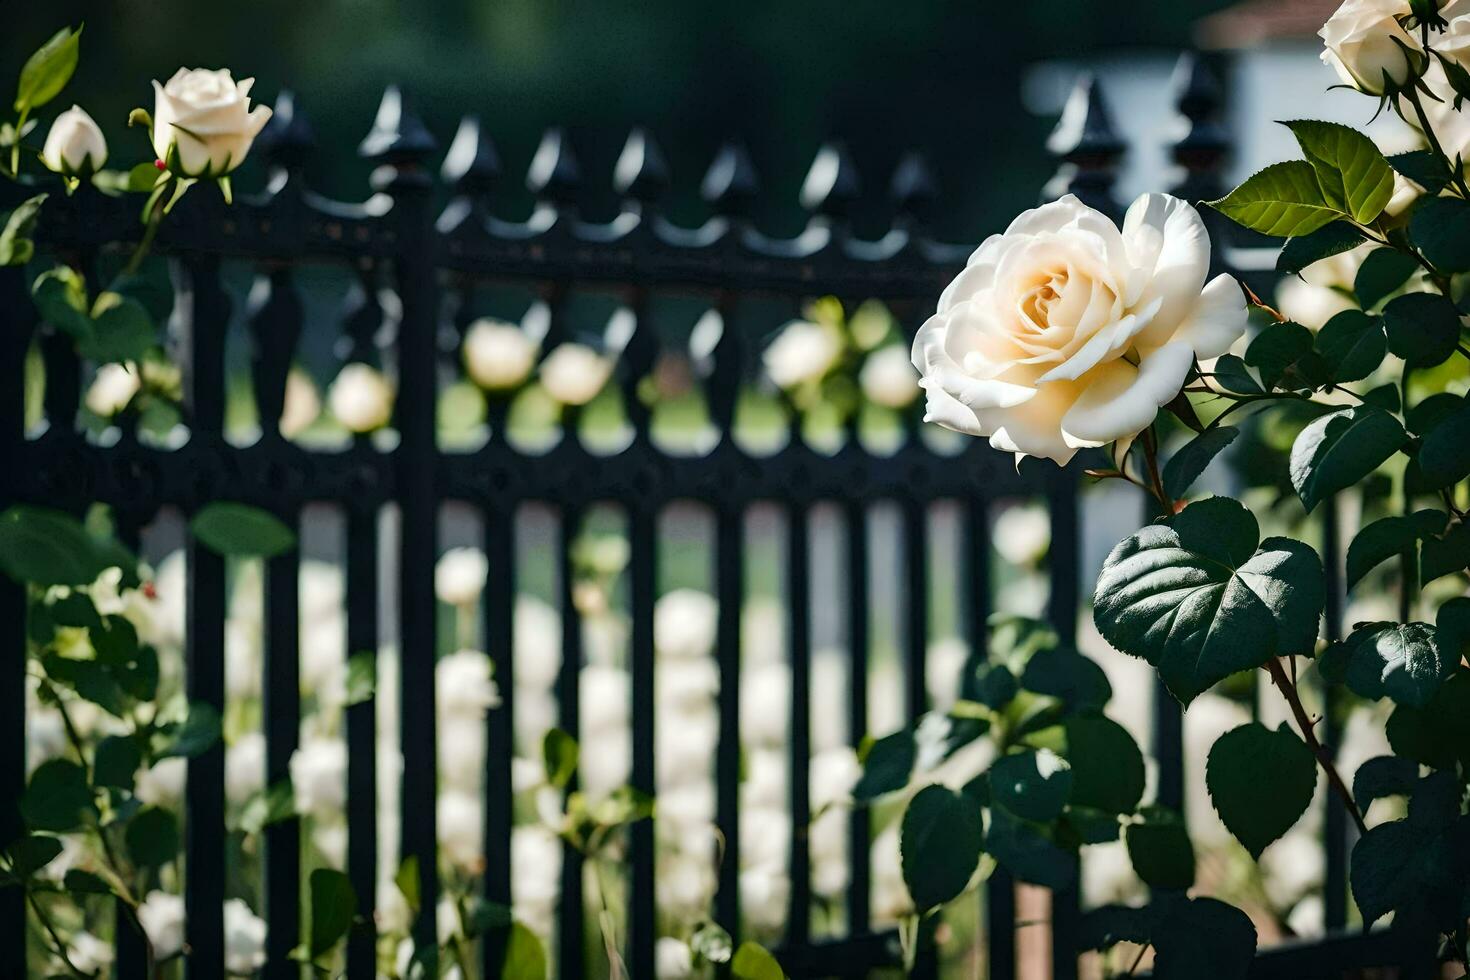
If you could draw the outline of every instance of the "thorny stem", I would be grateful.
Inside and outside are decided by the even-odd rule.
[[[91,976],[77,967],[70,958],[67,945],[61,938],[55,927],[32,891],[27,888],[26,893],[27,899],[34,913],[55,946],[55,952],[71,973],[78,977],[85,978]]]
[[[124,270],[124,276],[131,276],[137,273],[143,261],[151,250],[165,211],[165,198],[168,196],[166,192],[157,196],[148,214],[143,235],[133,252]]]
[[[1177,512],[1176,503],[1164,489],[1158,465],[1158,445],[1154,430],[1152,425],[1141,433],[1141,437],[1150,491],[1160,505],[1165,515],[1171,516]]]
[[[1363,817],[1350,791],[1338,772],[1330,754],[1317,738],[1312,723],[1301,702],[1296,688],[1287,676],[1279,658],[1273,655],[1265,664],[1265,668],[1289,705],[1302,735],[1327,777],[1331,786],[1342,800],[1348,812],[1353,819],[1360,834],[1364,834],[1368,831]]]
[[[1403,98],[1411,104],[1419,121],[1422,131],[1435,154],[1443,160],[1452,160],[1445,152],[1429,121],[1418,92],[1411,85],[1402,91]],[[1463,198],[1470,199],[1470,187],[1467,187],[1463,173],[1454,173],[1453,182]]]
[[[614,933],[614,919],[608,897],[608,891],[601,860],[593,856],[591,861],[596,879],[600,906],[599,923],[609,967],[609,980],[625,980],[625,971]]]

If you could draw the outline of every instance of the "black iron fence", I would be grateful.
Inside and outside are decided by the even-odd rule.
[[[618,172],[623,209],[610,223],[585,223],[576,214],[577,167],[562,136],[548,133],[528,178],[538,205],[525,223],[495,216],[496,151],[476,120],[465,119],[437,178],[435,138],[391,90],[360,152],[377,165],[370,200],[349,204],[318,197],[301,180],[313,139],[306,118],[284,97],[257,150],[271,169],[267,189],[228,208],[204,193],[190,196],[166,226],[159,245],[172,259],[176,301],[169,334],[183,370],[187,442],[166,448],[148,444],[128,424],[109,445],[83,436],[76,425],[82,368],[65,337],[36,322],[22,269],[0,269],[0,496],[78,510],[95,499],[112,505],[123,536],[134,539],[166,507],[187,513],[221,498],[261,505],[294,527],[308,503],[330,502],[345,514],[347,650],[379,649],[379,511],[394,504],[402,517],[396,591],[401,669],[401,854],[419,856],[434,894],[436,763],[434,693],[436,531],[441,505],[457,500],[479,511],[491,570],[481,630],[505,702],[488,716],[484,895],[511,902],[513,634],[517,509],[533,501],[558,512],[563,664],[556,689],[562,726],[576,734],[581,635],[572,595],[571,537],[590,507],[611,504],[625,513],[630,545],[632,785],[655,790],[654,614],[660,513],[672,502],[695,500],[712,512],[720,674],[717,819],[725,844],[713,917],[739,938],[741,612],[745,583],[744,513],[759,501],[783,509],[790,668],[789,806],[795,829],[810,821],[811,507],[835,503],[845,522],[849,730],[855,740],[868,731],[869,511],[885,501],[902,514],[904,705],[911,720],[925,710],[930,505],[959,502],[970,642],[983,642],[991,592],[987,511],[994,500],[1042,498],[1052,519],[1049,617],[1062,636],[1074,636],[1081,600],[1076,469],[1020,468],[976,439],[951,456],[918,439],[919,410],[904,417],[909,439],[892,455],[872,451],[853,433],[835,453],[808,446],[794,425],[788,445],[771,455],[750,455],[730,437],[739,391],[765,329],[741,314],[754,301],[798,306],[817,295],[884,300],[911,333],[969,251],[929,239],[922,219],[938,194],[919,157],[906,158],[891,182],[892,229],[876,241],[855,238],[845,215],[864,192],[841,146],[824,147],[808,186],[809,224],[796,239],[768,239],[746,216],[760,185],[741,146],[723,148],[703,181],[712,216],[694,229],[669,223],[658,205],[670,178],[651,139],[635,132]],[[565,303],[576,290],[612,294],[639,319],[616,368],[633,437],[623,450],[605,455],[582,443],[573,410],[554,449],[533,453],[505,439],[505,405],[491,403],[488,443],[464,453],[436,441],[436,392],[486,288],[506,281],[529,288],[551,311],[549,344],[566,335]],[[297,276],[308,265],[343,269],[357,284],[341,322],[346,361],[389,359],[397,380],[394,446],[360,438],[339,453],[304,448],[279,434],[288,370],[304,331],[330,329],[306,313]],[[704,385],[712,423],[723,437],[704,455],[675,455],[656,444],[637,386],[653,367],[661,341],[642,321],[652,301],[668,293],[695,297],[719,313],[724,326]],[[779,953],[792,976],[857,975],[897,962],[897,941],[870,928],[869,818],[852,815],[846,940],[812,939],[809,842],[801,831],[790,838],[790,913]],[[186,907],[191,976],[219,975],[226,877],[223,749],[190,761],[186,801]],[[265,722],[268,781],[285,780],[299,737],[298,554],[270,558],[265,573]],[[1112,213],[1113,168],[1123,152],[1097,88],[1088,83],[1049,145],[1061,166],[1046,195],[1069,191]],[[191,699],[224,705],[225,561],[206,549],[189,546],[185,685]],[[42,245],[89,274],[138,233],[136,204],[86,191],[46,204]],[[369,701],[348,708],[348,871],[360,896],[372,896],[378,878],[375,706]],[[1186,59],[1178,77],[1183,136],[1173,150],[1187,198],[1210,198],[1227,143],[1217,121],[1219,93],[1199,65]],[[266,831],[264,905],[272,976],[295,975],[302,863],[299,825],[284,821]],[[0,656],[11,680],[0,687],[0,785],[13,795],[25,784],[24,594],[0,584]],[[254,342],[252,381],[262,435],[249,447],[225,440],[226,333],[239,303],[223,273],[243,265],[255,276],[244,318]],[[631,830],[627,964],[634,979],[655,976],[655,827],[645,821]],[[990,976],[1016,973],[1016,885],[1002,869],[983,895]],[[582,868],[570,850],[563,865],[557,962],[564,978],[583,975]],[[1184,802],[1178,705],[1159,695],[1153,727],[1159,803]],[[1326,921],[1332,931],[1347,925],[1344,821],[1328,809]],[[1076,976],[1076,892],[1052,895],[1050,937],[1054,977]],[[0,893],[0,975],[26,972],[24,909],[14,889]],[[1342,965],[1394,961],[1383,944],[1356,939],[1342,964],[1325,945],[1272,975],[1328,975]],[[33,339],[44,353],[44,427],[26,431],[24,361]],[[372,936],[350,943],[347,976],[374,975]],[[384,295],[396,297],[396,337],[380,350]],[[141,963],[122,929],[118,976],[139,976]],[[432,937],[434,901],[426,896],[416,935]],[[18,832],[15,807],[0,808],[0,838]],[[495,976],[494,950],[486,943],[484,973]]]

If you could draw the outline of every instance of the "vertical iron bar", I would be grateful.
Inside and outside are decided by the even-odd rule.
[[[1185,766],[1183,743],[1183,708],[1167,688],[1160,677],[1154,671],[1152,699],[1152,751],[1158,765],[1157,803],[1183,814],[1185,798],[1184,786]],[[1158,504],[1150,495],[1143,494],[1139,523],[1146,525],[1152,522],[1158,514]]]
[[[1348,823],[1342,802],[1329,792],[1324,801],[1324,841],[1325,863],[1324,899],[1324,925],[1327,932],[1342,930],[1347,925],[1348,861]],[[1324,569],[1326,638],[1330,643],[1341,637],[1344,596],[1339,518],[1339,498],[1332,497],[1321,510],[1323,544],[1322,555]],[[1324,683],[1322,688],[1324,724],[1323,741],[1325,748],[1335,759],[1342,735],[1338,688]]]
[[[372,697],[349,706],[344,713],[348,748],[348,875],[358,896],[376,895],[378,850],[377,813],[378,804],[376,699]],[[346,513],[346,578],[347,650],[349,655],[368,654],[376,662],[379,648],[378,627],[379,567],[379,511],[376,499],[358,499],[349,500]],[[348,942],[348,975],[354,980],[371,980],[376,974],[376,946],[373,926],[352,932]],[[355,452],[369,451],[364,440],[360,440]]]
[[[583,511],[581,505],[569,503],[562,508],[559,548],[559,581],[562,635],[562,663],[556,686],[560,727],[575,739],[580,739],[580,676],[582,660],[582,627],[575,603],[575,572],[572,554],[574,544],[582,523]],[[563,848],[559,926],[559,975],[570,979],[584,976],[584,909],[583,866],[581,854],[568,843]],[[577,789],[576,777],[566,787],[568,794]]]
[[[870,598],[867,508],[865,502],[853,501],[847,506],[849,671],[848,734],[850,742],[856,747],[866,737],[868,730],[868,662],[870,643]],[[849,864],[851,871],[848,893],[848,931],[851,936],[866,934],[870,927],[870,891],[871,815],[867,807],[854,806],[849,813]]]
[[[657,512],[646,499],[632,504],[629,517],[631,589],[632,787],[653,796],[655,789],[655,761],[654,610],[656,583],[657,533]],[[655,821],[650,817],[631,826],[631,895],[629,903],[629,974],[634,977],[654,976],[654,950],[656,935],[655,878]]]
[[[218,743],[189,762],[186,796],[185,845],[185,879],[186,941],[194,953],[187,972],[198,977],[219,976],[223,954],[224,848],[224,751]],[[225,395],[224,347],[231,306],[220,281],[220,261],[217,256],[197,255],[178,261],[176,321],[184,366],[184,392],[193,428],[191,439],[222,454]],[[207,704],[222,714],[224,707],[224,630],[226,615],[225,560],[191,537],[187,547],[186,648],[186,690],[190,702]],[[218,486],[204,489],[206,493],[227,489]]]
[[[1065,645],[1075,644],[1080,595],[1080,562],[1078,481],[1076,469],[1056,469],[1048,478],[1048,506],[1051,517],[1052,539],[1049,554],[1050,591],[1047,611],[1049,621]],[[1052,893],[1052,959],[1054,980],[1076,980],[1078,957],[1077,943],[1080,920],[1080,868],[1072,886]]]
[[[905,585],[904,592],[906,620],[903,641],[905,657],[905,718],[910,725],[915,724],[928,708],[927,683],[927,663],[929,598],[927,505],[923,499],[907,499],[902,504]],[[937,976],[938,964],[935,949],[927,940],[920,945],[913,973],[916,980],[929,980]]]
[[[491,902],[509,906],[512,902],[511,841],[514,815],[513,808],[511,763],[514,753],[514,608],[517,587],[514,506],[506,501],[490,508],[486,514],[483,543],[489,571],[484,598],[482,631],[502,703],[488,715],[485,782],[486,804],[484,851],[486,861],[485,898]],[[482,942],[482,975],[487,978],[497,976],[504,956],[505,938],[502,930],[492,930]],[[498,425],[491,438],[502,439]]]
[[[810,600],[809,515],[805,502],[793,502],[788,512],[787,570],[789,609],[791,691],[790,722],[789,790],[793,826],[789,870],[791,889],[785,944],[791,946],[804,946],[810,939],[810,903],[811,893],[809,848],[810,802]]]
[[[739,869],[740,856],[739,791],[741,764],[740,722],[740,692],[741,614],[744,601],[744,512],[736,505],[724,502],[716,513],[716,589],[718,605],[717,652],[720,678],[719,717],[719,742],[716,761],[717,823],[725,844],[723,859],[718,870],[718,887],[715,900],[715,919],[738,942],[740,934]],[[722,452],[731,446],[727,441],[721,447]]]
[[[299,633],[299,551],[295,549],[267,561],[264,605],[266,658],[263,709],[267,750],[266,767],[267,786],[273,786],[290,778],[290,759],[297,746],[300,724]],[[265,906],[270,927],[267,937],[268,977],[290,977],[300,970],[288,956],[301,939],[300,917],[301,871],[300,820],[277,821],[265,829]],[[294,513],[277,513],[294,530],[298,521]]]

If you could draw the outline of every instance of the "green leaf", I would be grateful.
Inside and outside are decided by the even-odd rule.
[[[1349,546],[1346,563],[1347,587],[1352,588],[1373,568],[1390,558],[1404,554],[1413,555],[1421,539],[1439,532],[1445,525],[1446,515],[1442,512],[1426,508],[1410,516],[1391,516],[1372,522],[1359,531]]]
[[[1441,535],[1437,533],[1424,537],[1420,561],[1420,582],[1421,586],[1441,577],[1470,567],[1470,527],[1463,523],[1454,523]]]
[[[1398,795],[1407,796],[1411,794],[1419,776],[1418,764],[1412,760],[1396,756],[1379,756],[1366,761],[1359,766],[1352,785],[1352,796],[1365,814],[1376,799]]]
[[[1284,123],[1291,129],[1315,173],[1323,196],[1330,204],[1347,213],[1360,224],[1369,224],[1380,215],[1392,196],[1394,185],[1393,170],[1375,144],[1367,136],[1341,124],[1317,121],[1299,120]]]
[[[1455,353],[1460,334],[1460,317],[1453,303],[1446,297],[1431,293],[1410,293],[1391,300],[1383,309],[1383,320],[1388,349],[1411,367],[1431,367],[1442,363]]]
[[[1339,410],[1314,420],[1303,429],[1293,444],[1290,461],[1290,478],[1308,513],[1320,502],[1335,493],[1355,485],[1392,456],[1409,438],[1395,416],[1375,407],[1360,405]]]
[[[97,894],[108,895],[113,894],[112,886],[105,880],[98,875],[81,869],[72,869],[67,871],[63,879],[63,886],[64,890],[74,895],[85,894]]]
[[[870,746],[863,762],[863,772],[853,791],[854,800],[858,802],[869,802],[885,794],[902,788],[907,785],[916,757],[916,749],[912,733],[906,730],[880,738]]]
[[[1250,919],[1243,911],[1215,899],[1198,898],[1164,903],[1152,936],[1156,951],[1153,973],[1155,980],[1244,980],[1250,973],[1256,951],[1257,933]]]
[[[984,849],[1019,880],[1059,890],[1065,890],[1075,884],[1078,874],[1078,858],[1075,851],[1064,848],[1048,837],[1040,826],[1020,819],[1003,808],[997,807],[990,811],[991,821],[984,842]]]
[[[1284,275],[1294,275],[1318,261],[1354,249],[1367,240],[1361,231],[1345,221],[1334,221],[1309,234],[1292,238],[1284,244],[1276,264],[1276,271]]]
[[[297,818],[293,787],[288,777],[254,795],[243,809],[239,819],[239,829],[248,835],[258,834],[267,827]]]
[[[24,201],[11,212],[0,235],[0,266],[25,265],[34,255],[35,247],[32,238],[41,208],[49,195],[39,194]]]
[[[78,63],[81,29],[63,28],[32,54],[23,67],[19,79],[14,107],[18,113],[26,113],[51,101],[60,93],[72,76]]]
[[[1165,492],[1175,499],[1182,498],[1207,467],[1213,458],[1231,444],[1239,434],[1239,430],[1230,426],[1221,426],[1204,431],[1174,453],[1164,468],[1162,476]]]
[[[137,164],[129,170],[126,176],[125,189],[130,192],[137,193],[150,193],[163,177],[166,171],[160,171],[154,162],[149,161]]]
[[[1393,712],[1386,727],[1386,734],[1393,753],[1434,768],[1452,768],[1459,764],[1470,768],[1470,669],[1460,667],[1441,687],[1426,709],[1400,704]]]
[[[1428,195],[1437,196],[1453,179],[1453,175],[1441,157],[1429,150],[1418,150],[1387,156],[1387,162],[1400,174],[1423,187]]]
[[[785,980],[786,975],[774,957],[762,947],[753,942],[745,941],[737,949],[731,962],[732,976],[737,980]]]
[[[194,758],[209,750],[219,741],[221,732],[221,720],[218,710],[206,702],[190,702],[188,716],[179,724],[166,748],[159,754],[159,758],[176,757]]]
[[[351,706],[369,701],[374,697],[377,682],[375,653],[369,651],[360,651],[349,658],[347,663],[346,684],[346,705]]]
[[[1072,779],[1070,802],[1073,807],[1086,807],[1113,815],[1133,812],[1144,792],[1146,779],[1143,756],[1132,736],[1125,728],[1097,711],[1069,716],[1058,725],[1026,737],[1027,744],[1056,751],[1070,763]]]
[[[87,310],[87,298],[85,282],[78,272],[66,266],[56,266],[37,277],[32,288],[32,299],[41,318],[78,342],[89,340],[93,332],[93,325]]]
[[[157,807],[150,807],[142,810],[128,823],[125,834],[128,851],[134,862],[141,867],[157,868],[175,859],[180,850],[180,833],[177,819],[171,812]]]
[[[1019,684],[1026,690],[1058,699],[1068,711],[1083,712],[1101,710],[1112,696],[1112,688],[1103,669],[1095,662],[1071,649],[1060,648],[1036,651],[1027,662]]]
[[[1244,361],[1238,356],[1231,354],[1220,355],[1216,361],[1213,376],[1217,384],[1227,391],[1242,394],[1262,394],[1264,390],[1261,385],[1249,371]]]
[[[543,761],[547,782],[554,787],[561,788],[566,786],[575,772],[578,764],[579,748],[575,739],[563,730],[554,728],[548,731],[543,741]]]
[[[1227,828],[1257,860],[1265,847],[1287,833],[1309,806],[1316,784],[1316,764],[1312,751],[1284,723],[1274,731],[1254,721],[1223,734],[1214,744],[1207,757],[1206,782],[1213,805]]]
[[[1300,324],[1286,321],[1269,326],[1253,339],[1245,352],[1244,362],[1257,369],[1266,387],[1293,390],[1318,387],[1327,380],[1327,368],[1322,356],[1314,350],[1312,332]]]
[[[594,821],[607,829],[634,823],[653,816],[655,808],[655,800],[653,796],[634,787],[625,785],[615,789],[607,796],[592,806],[591,815]]]
[[[331,950],[347,935],[356,912],[357,899],[347,874],[331,869],[319,868],[311,873],[309,881],[311,915],[309,950],[310,958],[314,961]]]
[[[1351,891],[1365,922],[1370,925],[1385,914],[1409,903],[1418,893],[1426,874],[1426,857],[1434,855],[1415,828],[1406,819],[1373,826],[1356,843],[1352,852],[1350,868]]]
[[[1381,364],[1387,350],[1387,340],[1380,320],[1359,311],[1349,310],[1335,315],[1319,331],[1316,337],[1316,347],[1326,364],[1330,379],[1336,383],[1357,381],[1367,377]]]
[[[920,790],[909,803],[901,822],[900,851],[903,877],[917,909],[923,911],[943,904],[963,893],[978,864],[983,844],[983,830],[980,808],[962,795],[943,786],[931,785]]]
[[[421,890],[420,885],[419,862],[416,855],[411,855],[403,859],[395,876],[394,882],[413,915],[416,916],[421,906]]]
[[[1252,176],[1222,199],[1205,203],[1242,226],[1274,237],[1293,238],[1307,235],[1346,216],[1341,209],[1332,207],[1324,197],[1312,165],[1304,161],[1289,161],[1268,166]]]
[[[157,342],[155,326],[143,306],[135,300],[122,298],[114,294],[103,294],[115,298],[104,304],[99,302],[100,310],[94,318],[92,336],[78,343],[78,352],[83,356],[99,363],[137,361]]]
[[[24,879],[42,868],[62,852],[62,842],[55,837],[31,834],[21,837],[10,844],[6,851],[10,873],[18,879]]]
[[[466,918],[466,934],[471,937],[476,937],[489,932],[509,928],[513,922],[513,911],[511,907],[501,903],[492,902],[479,897],[473,897]]]
[[[1404,285],[1420,267],[1414,257],[1389,247],[1383,247],[1370,252],[1358,270],[1353,287],[1361,307],[1366,310],[1371,308]]]
[[[1470,203],[1455,197],[1424,196],[1415,206],[1408,227],[1414,244],[1425,258],[1440,272],[1450,273],[1470,270]]]
[[[271,514],[258,508],[233,502],[215,502],[207,505],[196,514],[190,523],[192,533],[209,549],[221,555],[248,557],[274,557],[290,551],[296,546],[295,533]]]
[[[1444,602],[1437,611],[1436,618],[1437,643],[1447,659],[1453,662],[1460,660],[1470,653],[1470,597],[1458,596]]]
[[[13,579],[42,587],[61,585],[71,586],[90,585],[105,568],[94,540],[79,520],[63,512],[40,507],[16,505],[0,514],[0,569]]]
[[[1435,628],[1425,623],[1394,623],[1378,622],[1360,625],[1346,640],[1350,658],[1345,682],[1353,691],[1363,697],[1374,700],[1387,696],[1397,703],[1421,708],[1427,705],[1441,685],[1455,669],[1455,664],[1441,652],[1438,646]]]
[[[1097,907],[1084,913],[1078,926],[1079,948],[1086,950],[1105,950],[1123,941],[1143,945],[1150,943],[1157,913],[1153,907],[1136,908],[1115,904]]]
[[[132,790],[136,773],[143,761],[137,739],[130,736],[109,736],[101,741],[95,750],[93,772],[96,785]]]
[[[1424,433],[1423,442],[1417,457],[1425,484],[1434,490],[1446,487],[1470,477],[1470,400],[1458,399],[1458,406],[1447,412]],[[1449,402],[1443,401],[1439,404],[1447,410],[1452,406]]]
[[[1016,677],[1005,665],[982,660],[962,676],[961,699],[978,702],[996,710],[1003,708],[1014,698],[1019,688]]]
[[[1144,810],[1144,821],[1127,825],[1124,832],[1125,842],[1134,870],[1145,883],[1155,889],[1182,890],[1191,887],[1195,879],[1195,855],[1185,827],[1176,815],[1162,808],[1152,807]]]
[[[990,770],[990,783],[993,801],[1023,819],[1046,823],[1058,817],[1069,800],[1072,786],[1071,766],[1058,754],[1048,749],[1025,751],[1005,755],[995,761]]]
[[[546,980],[548,967],[546,953],[537,935],[527,927],[519,923],[513,923],[510,929],[500,976],[505,980]]]
[[[1320,561],[1307,545],[1284,538],[1269,538],[1256,550],[1258,526],[1254,516],[1236,501],[1217,497],[1194,502],[1167,523],[1147,526],[1120,543],[1103,563],[1094,600],[1094,621],[1103,637],[1118,650],[1153,663],[1170,692],[1185,704],[1215,683],[1236,672],[1260,666],[1272,656],[1312,652],[1325,599]]]
[[[29,827],[36,830],[60,833],[72,831],[82,826],[89,816],[94,817],[96,812],[92,791],[88,784],[85,770],[77,764],[65,759],[54,759],[41,764],[32,775],[20,802],[20,809]]]

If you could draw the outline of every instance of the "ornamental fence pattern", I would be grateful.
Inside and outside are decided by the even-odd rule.
[[[308,120],[285,95],[257,148],[271,172],[266,189],[227,208],[207,193],[191,195],[164,228],[159,247],[171,259],[175,296],[169,337],[183,369],[186,442],[161,447],[140,438],[128,418],[112,442],[86,437],[77,427],[83,370],[66,337],[35,321],[22,268],[0,269],[0,504],[35,502],[79,512],[94,499],[111,504],[122,537],[133,544],[164,509],[187,514],[222,498],[261,506],[295,528],[308,505],[332,504],[344,521],[347,650],[380,649],[380,512],[392,506],[399,519],[393,590],[400,662],[401,854],[433,855],[436,846],[435,569],[441,508],[451,501],[477,512],[490,569],[479,626],[503,701],[488,716],[484,820],[485,898],[510,904],[514,876],[511,752],[515,729],[516,528],[523,505],[543,505],[557,514],[562,663],[555,688],[561,726],[576,736],[583,639],[573,595],[572,539],[590,508],[611,505],[624,516],[630,548],[631,785],[656,791],[654,623],[661,515],[672,503],[696,501],[711,517],[719,679],[716,820],[724,840],[712,917],[740,939],[740,818],[741,613],[746,585],[746,512],[760,504],[782,513],[789,693],[790,914],[776,953],[792,976],[861,976],[898,964],[897,937],[870,921],[870,815],[860,808],[850,816],[844,938],[814,937],[809,844],[812,668],[811,510],[833,506],[844,529],[847,650],[846,726],[854,743],[869,731],[870,512],[882,503],[899,513],[903,701],[909,722],[926,710],[932,508],[947,503],[958,513],[964,623],[971,643],[983,643],[991,604],[989,514],[996,502],[1042,500],[1051,520],[1048,619],[1063,637],[1075,637],[1081,607],[1077,467],[1020,466],[975,439],[950,452],[921,437],[921,405],[905,411],[903,445],[889,453],[867,447],[853,423],[839,449],[810,446],[795,423],[782,449],[753,454],[733,438],[737,401],[765,331],[753,308],[796,310],[811,297],[883,301],[911,335],[971,249],[930,239],[924,223],[942,197],[919,155],[906,157],[891,178],[892,230],[874,241],[854,237],[846,213],[866,190],[840,144],[821,148],[802,195],[810,220],[795,239],[770,239],[746,217],[761,188],[747,153],[736,143],[721,150],[701,185],[712,215],[699,227],[677,227],[659,209],[670,176],[650,136],[634,132],[617,167],[622,212],[606,224],[581,221],[575,209],[579,170],[564,136],[548,132],[527,175],[538,204],[524,223],[494,214],[498,154],[478,120],[464,119],[436,175],[437,140],[391,88],[359,152],[377,166],[366,202],[326,200],[302,183],[313,140]],[[632,313],[634,329],[620,338],[616,376],[632,438],[612,453],[585,444],[572,409],[553,448],[533,452],[505,438],[507,405],[490,401],[488,442],[465,452],[439,443],[436,394],[459,370],[459,345],[489,286],[509,283],[540,299],[549,311],[548,346],[568,337],[566,304],[585,290],[611,297]],[[307,331],[338,331],[343,360],[387,363],[396,380],[395,443],[361,437],[339,452],[304,447],[279,432],[293,356]],[[645,322],[659,298],[674,295],[706,303],[723,325],[701,381],[717,440],[704,454],[678,454],[659,444],[637,385],[654,369],[663,341]],[[220,976],[227,891],[224,749],[190,760],[185,805],[185,893],[191,977]],[[266,561],[264,716],[267,782],[285,779],[301,736],[299,554]],[[1126,148],[1113,131],[1100,87],[1084,80],[1047,147],[1060,166],[1044,197],[1070,192],[1114,215],[1113,170]],[[226,561],[192,543],[187,550],[187,696],[223,708],[225,696]],[[370,700],[347,708],[347,869],[359,896],[372,896],[380,877],[376,708]],[[136,205],[87,190],[47,203],[41,246],[89,273],[138,235]],[[1188,55],[1178,69],[1180,197],[1219,197],[1215,174],[1228,152],[1216,82]],[[272,976],[296,975],[303,842],[298,822],[266,829],[264,904]],[[26,782],[24,591],[0,583],[0,658],[10,679],[0,689],[0,784],[15,798]],[[1390,935],[1373,932],[1264,953],[1260,976],[1343,977],[1350,968],[1401,963],[1404,953]],[[626,964],[636,980],[656,975],[655,821],[630,830]],[[262,434],[251,446],[226,439],[226,335],[241,312],[254,346],[250,374]],[[1015,976],[1018,927],[1015,881],[998,869],[981,895],[990,977]],[[562,978],[586,975],[582,867],[571,849],[564,854],[555,959]],[[1159,804],[1182,806],[1185,763],[1178,706],[1159,689],[1152,724]],[[1325,811],[1326,927],[1345,929],[1347,829],[1340,808]],[[1048,931],[1054,977],[1077,976],[1077,890],[1052,894]],[[26,924],[21,894],[0,891],[0,976],[25,974]],[[353,283],[334,324],[306,309],[300,276],[323,267]],[[43,352],[45,425],[27,431],[25,361],[34,340]],[[374,976],[373,938],[349,942],[347,977]],[[140,950],[123,928],[116,975],[141,977]],[[1324,557],[1331,576],[1342,561],[1330,512]],[[1340,576],[1329,591],[1328,630],[1336,631],[1342,608]],[[0,807],[0,839],[20,832],[15,807]],[[432,938],[434,901],[426,895],[415,934]],[[230,284],[240,272],[254,279],[247,301]],[[499,951],[485,942],[483,971],[493,977]]]

